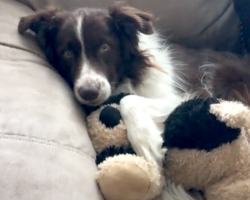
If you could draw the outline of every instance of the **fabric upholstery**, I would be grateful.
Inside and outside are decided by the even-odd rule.
[[[42,52],[38,47],[35,40],[28,36],[20,36],[17,31],[17,25],[20,17],[34,12],[27,7],[15,1],[7,0],[0,0],[0,89],[0,183],[0,200],[47,200],[51,199],[70,200],[88,199],[95,200],[102,200],[94,178],[97,169],[95,162],[95,153],[86,130],[84,114],[75,100],[71,91],[63,80],[48,64]]]
[[[240,29],[238,16],[235,12],[232,0],[184,0],[159,0],[155,1],[149,0],[123,0],[131,5],[144,10],[152,12],[156,17],[155,25],[163,35],[167,37],[170,41],[187,46],[187,47],[198,48],[209,47],[218,50],[240,51],[242,47],[239,41]],[[36,10],[42,8],[47,5],[52,5],[71,10],[80,7],[106,7],[112,4],[113,0],[38,0],[18,0]]]

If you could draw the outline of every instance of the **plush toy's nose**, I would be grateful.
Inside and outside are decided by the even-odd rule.
[[[100,114],[99,119],[107,128],[113,128],[119,124],[121,119],[121,115],[119,110],[111,106],[105,106],[107,107],[103,108]]]

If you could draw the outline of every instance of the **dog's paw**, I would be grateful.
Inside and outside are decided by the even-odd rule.
[[[134,95],[130,95],[122,99],[120,103],[121,112],[122,118],[127,128],[129,141],[137,154],[137,155],[145,157],[146,160],[151,161],[155,163],[161,167],[166,153],[166,149],[162,148],[163,144],[162,132],[158,129],[156,125],[150,116],[146,111],[147,109],[146,107],[147,105],[143,97],[139,97]]]

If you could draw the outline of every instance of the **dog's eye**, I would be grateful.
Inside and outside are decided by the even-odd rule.
[[[109,46],[107,44],[103,44],[100,48],[100,52],[107,52],[109,50]]]
[[[67,59],[74,57],[73,56],[73,52],[71,51],[66,51],[63,53],[63,57]]]

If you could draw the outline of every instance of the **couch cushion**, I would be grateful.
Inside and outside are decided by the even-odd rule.
[[[130,3],[145,10],[153,10],[158,18],[157,27],[173,42],[184,45],[188,47],[196,48],[209,47],[218,50],[233,50],[241,48],[239,41],[240,29],[238,16],[235,12],[232,0],[191,0],[158,0],[156,5],[155,1],[148,0],[135,0]]]
[[[159,0],[155,1],[149,0],[125,0],[125,1],[138,8],[154,13],[158,19],[155,23],[156,27],[160,30],[162,34],[166,36],[173,42],[181,44],[186,46],[195,48],[210,47],[219,50],[235,50],[241,48],[239,41],[240,30],[238,17],[235,12],[232,0],[209,0],[211,1],[203,0]],[[114,0],[37,0],[17,0],[22,2],[36,10],[48,5],[54,5],[66,9],[74,9],[78,7],[106,7],[111,4]]]
[[[48,64],[42,52],[33,38],[20,36],[17,32],[17,25],[20,17],[33,12],[23,5],[14,1],[6,0],[0,0],[0,7],[0,80],[0,175],[0,189],[1,199],[8,200],[29,200],[33,199],[44,200],[50,199],[73,200],[85,199],[100,200],[101,196],[95,183],[94,176],[97,169],[94,161],[95,153],[92,145],[86,130],[84,114],[76,102],[70,89],[63,80]]]
[[[68,148],[59,144],[35,138],[26,137],[9,134],[0,134],[0,172],[1,176],[0,187],[1,200],[58,200],[83,200],[87,199],[96,200],[100,200],[101,198],[93,177],[96,171],[95,162],[84,153],[72,148]]]

